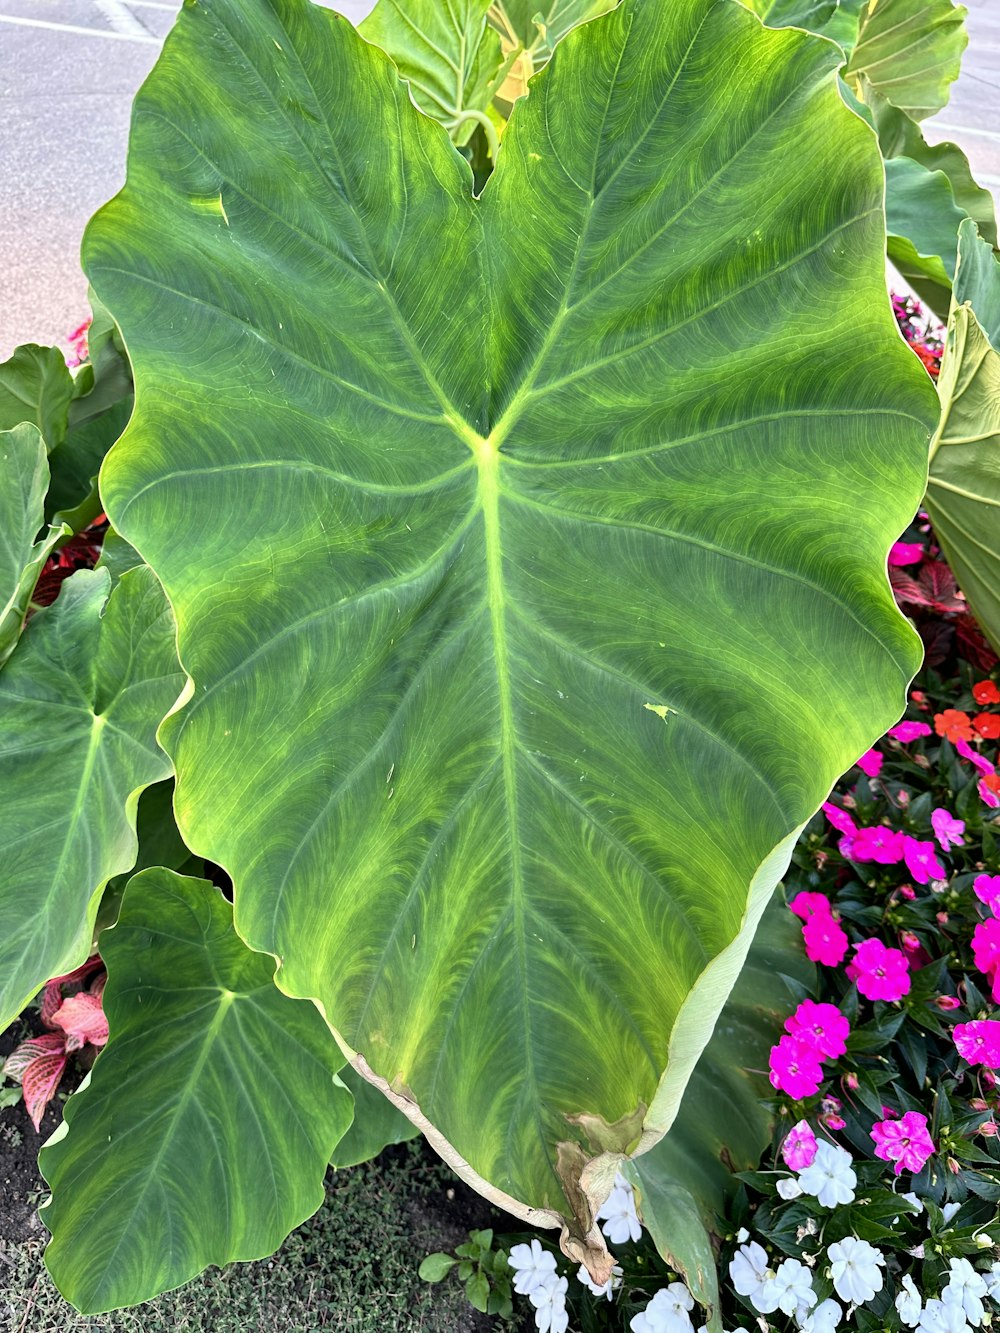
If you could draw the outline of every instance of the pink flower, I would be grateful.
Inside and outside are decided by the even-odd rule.
[[[935,1153],[935,1146],[929,1134],[927,1118],[923,1114],[912,1111],[906,1113],[899,1118],[875,1123],[871,1131],[871,1136],[876,1145],[875,1156],[885,1161],[896,1162],[894,1172],[897,1177],[904,1169],[918,1173],[925,1163]]]
[[[878,750],[870,749],[856,761],[857,766],[869,777],[873,778],[878,776],[883,762],[883,756]]]
[[[963,739],[959,738],[955,743],[957,752],[985,776],[991,776],[995,771],[995,766],[979,754]]]
[[[906,883],[898,887],[896,891],[900,896],[906,900],[911,901],[915,899],[916,895],[915,891],[910,884]]]
[[[802,931],[807,955],[811,961],[820,963],[826,966],[836,966],[842,961],[848,949],[848,937],[843,929],[830,913],[815,912],[806,922]]]
[[[887,562],[890,567],[902,567],[914,564],[921,560],[923,556],[923,547],[921,543],[913,543],[895,542],[890,549]]]
[[[877,862],[883,864],[893,864],[901,862],[904,857],[905,835],[881,825],[859,828],[852,840],[852,847],[850,859],[860,862]]]
[[[831,914],[830,902],[826,895],[819,892],[801,891],[789,902],[789,909],[804,921],[818,913],[827,916]]]
[[[1000,1068],[1000,1022],[992,1020],[982,1020],[956,1025],[953,1034],[954,1041],[960,1055],[970,1064],[980,1064],[992,1069]]]
[[[842,834],[854,834],[857,830],[854,820],[846,811],[830,802],[825,802],[822,807],[822,811],[831,825]]]
[[[811,1165],[817,1153],[817,1142],[813,1131],[806,1120],[801,1120],[792,1127],[781,1144],[781,1156],[791,1171],[800,1171]]]
[[[894,1001],[901,999],[910,989],[909,964],[903,951],[885,946],[878,938],[871,938],[855,946],[855,956],[851,965],[855,972],[858,991],[868,999]]]
[[[904,721],[889,729],[887,736],[901,743],[907,743],[932,734],[932,729],[928,724],[914,721]]]
[[[948,852],[952,846],[960,846],[964,844],[963,834],[965,830],[965,825],[964,821],[954,818],[945,808],[934,808],[931,817],[931,823],[936,838],[942,850]]]
[[[982,777],[977,784],[979,795],[988,808],[996,808],[1000,807],[1000,796],[987,783],[987,779]]]
[[[933,842],[917,840],[909,836],[904,836],[904,858],[908,869],[916,883],[925,884],[932,879],[944,879],[948,873],[938,857]]]
[[[770,1082],[776,1088],[796,1100],[813,1095],[818,1091],[823,1079],[823,1074],[819,1061],[811,1049],[792,1035],[784,1035],[770,1051]]]
[[[975,878],[973,886],[976,897],[987,906],[994,917],[1000,916],[1000,876],[993,876],[981,874]]]
[[[991,917],[989,920],[979,923],[973,932],[972,945],[976,967],[989,976],[1000,964],[1000,920]]]
[[[850,1023],[835,1004],[815,1002],[806,998],[785,1021],[785,1030],[811,1048],[820,1059],[835,1059],[846,1052],[846,1040],[850,1032]]]
[[[842,1130],[846,1127],[846,1122],[840,1115],[833,1113],[829,1113],[822,1117],[823,1123],[831,1130],[836,1132]]]

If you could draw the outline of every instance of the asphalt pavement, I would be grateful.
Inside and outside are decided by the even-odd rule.
[[[0,142],[0,360],[21,341],[66,344],[67,334],[87,316],[86,284],[79,267],[79,245],[87,219],[123,182],[130,107],[133,96],[152,65],[178,6],[163,0],[0,0],[0,110],[3,126]],[[971,42],[948,109],[925,127],[931,140],[954,139],[966,150],[978,179],[1000,197],[1000,0],[968,0]],[[375,0],[339,0],[329,5],[358,22]]]

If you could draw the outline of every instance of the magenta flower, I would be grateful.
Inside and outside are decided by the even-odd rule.
[[[828,966],[836,966],[842,961],[847,952],[849,943],[846,933],[830,913],[815,912],[807,919],[802,931],[806,952],[810,960]]]
[[[781,1156],[790,1170],[798,1172],[812,1165],[817,1151],[817,1141],[814,1133],[807,1121],[801,1120],[792,1127],[781,1144]]]
[[[830,802],[825,802],[822,807],[822,811],[831,825],[839,832],[843,834],[855,834],[857,829],[854,821],[848,812]]]
[[[991,917],[989,920],[979,923],[973,932],[972,945],[976,967],[989,976],[1000,964],[1000,920]]]
[[[995,766],[978,753],[962,738],[958,738],[954,743],[958,753],[975,767],[983,776],[991,776],[995,771]]]
[[[770,1082],[775,1088],[796,1100],[813,1095],[818,1091],[823,1079],[823,1073],[820,1063],[811,1048],[792,1035],[785,1034],[771,1050],[769,1059],[770,1071]]]
[[[820,1059],[835,1059],[846,1052],[846,1040],[850,1032],[850,1023],[835,1004],[815,1002],[806,998],[785,1021],[785,1030],[811,1048]]]
[[[882,1160],[895,1162],[894,1175],[899,1176],[904,1169],[918,1173],[936,1150],[928,1130],[928,1123],[925,1115],[911,1110],[898,1118],[875,1123],[871,1131],[871,1136],[876,1145],[874,1155]]]
[[[852,839],[852,846],[850,858],[858,862],[877,862],[883,864],[895,864],[904,860],[905,842],[906,835],[881,825],[859,828]]]
[[[804,921],[817,913],[829,916],[831,912],[829,899],[821,892],[801,891],[789,902],[789,909]]]
[[[857,766],[870,778],[878,777],[883,761],[883,755],[878,750],[870,749],[856,761]]]
[[[988,808],[996,808],[1000,807],[1000,796],[991,787],[987,785],[987,779],[982,777],[977,784],[979,795]]]
[[[923,547],[921,543],[913,543],[895,542],[890,549],[887,562],[890,567],[902,567],[911,565],[920,561],[923,556]]]
[[[914,721],[904,721],[889,729],[887,736],[902,743],[909,743],[913,741],[932,734],[932,729],[928,724]]]
[[[993,876],[981,874],[975,878],[973,887],[976,897],[987,906],[994,917],[1000,916],[1000,876]]]
[[[945,879],[947,871],[938,857],[933,842],[919,840],[904,835],[904,860],[911,875],[917,883],[926,884],[932,879]]]
[[[887,947],[878,938],[871,938],[855,946],[855,954],[849,973],[856,982],[858,991],[868,999],[894,1001],[901,999],[910,989],[909,963],[904,953],[897,949]]]
[[[953,1034],[954,1041],[960,1055],[971,1065],[979,1064],[991,1069],[1000,1069],[1000,1022],[992,1020],[981,1020],[956,1025]]]
[[[965,825],[964,821],[954,818],[945,808],[934,808],[931,817],[931,823],[936,838],[942,850],[948,852],[952,846],[960,846],[964,844],[963,834],[965,830]]]

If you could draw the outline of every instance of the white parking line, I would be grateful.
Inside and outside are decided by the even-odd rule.
[[[136,15],[131,12],[127,5],[120,0],[91,0],[95,7],[107,21],[114,31],[123,35],[147,37],[152,35],[149,30]]]
[[[0,22],[16,25],[114,40],[120,40],[160,45],[160,39],[150,35],[144,35],[104,30],[37,19],[0,14]]]

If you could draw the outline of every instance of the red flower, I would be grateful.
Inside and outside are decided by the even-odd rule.
[[[978,715],[973,719],[972,724],[978,734],[987,739],[995,739],[1000,738],[1000,715],[988,713],[983,713]]]
[[[973,739],[973,732],[971,722],[968,716],[964,711],[953,709],[946,709],[943,713],[935,714],[935,730],[938,735],[953,742],[960,739],[967,741]]]
[[[976,702],[981,705],[986,705],[1000,703],[1000,691],[994,681],[987,679],[974,684],[972,688],[972,693]]]

